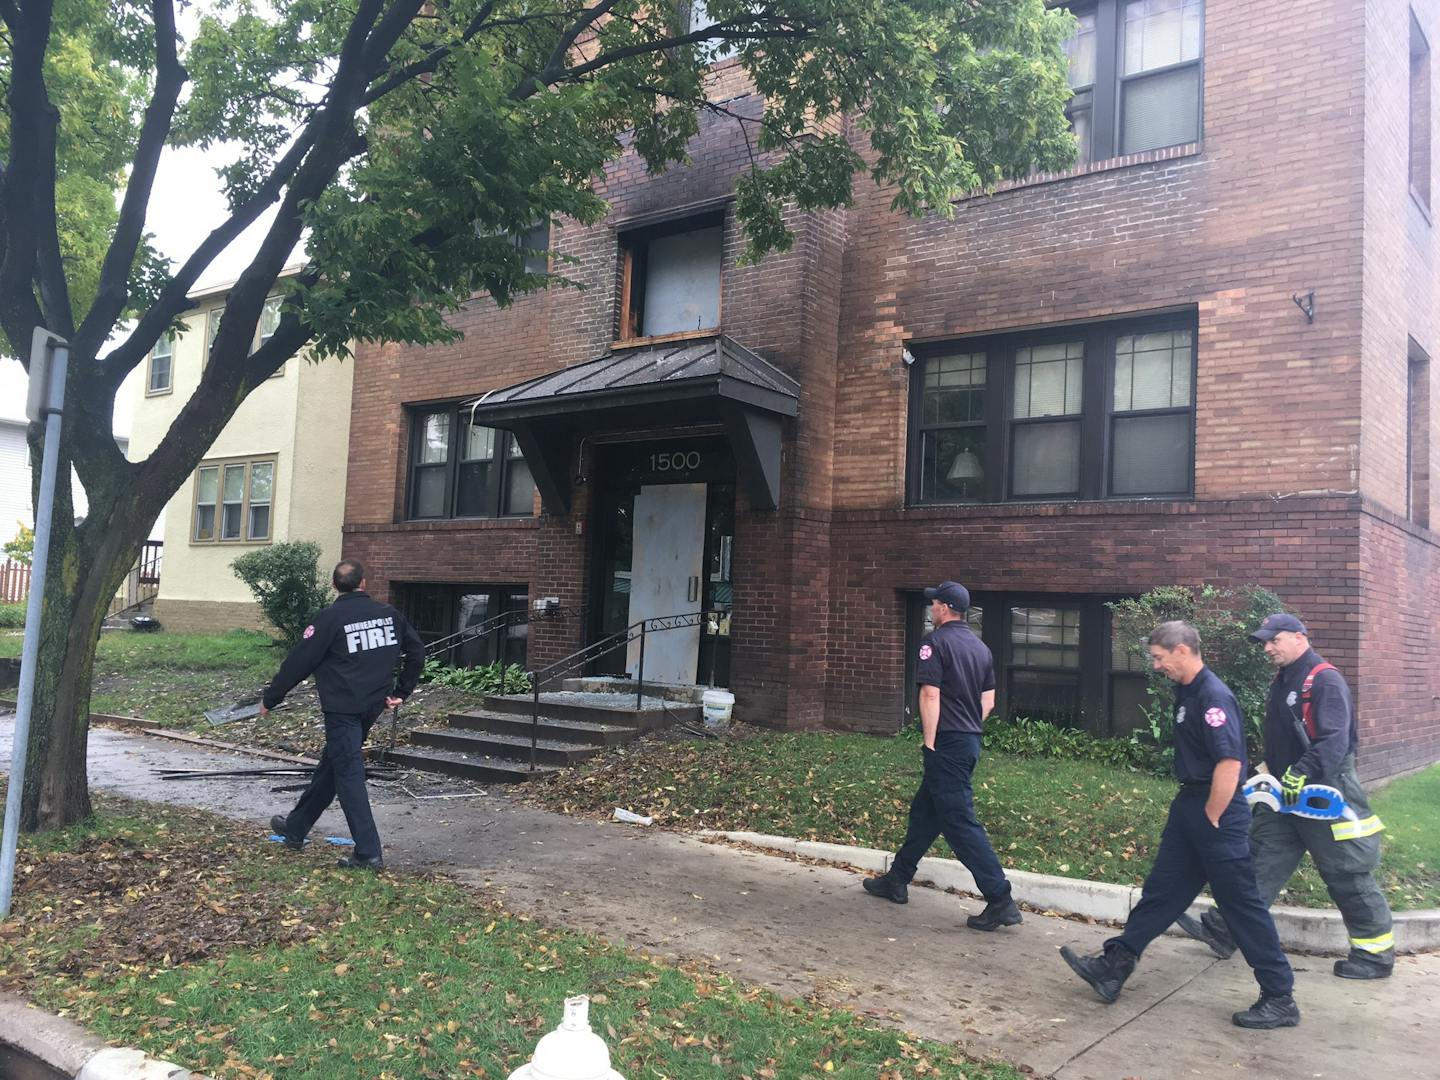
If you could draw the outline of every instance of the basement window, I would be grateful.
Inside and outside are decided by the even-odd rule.
[[[697,216],[621,233],[621,297],[620,340],[707,331],[719,328],[723,237],[723,213]]]

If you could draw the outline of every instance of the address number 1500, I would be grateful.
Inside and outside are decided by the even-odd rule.
[[[693,450],[650,454],[650,468],[652,472],[691,471],[699,468],[702,461],[701,452]]]

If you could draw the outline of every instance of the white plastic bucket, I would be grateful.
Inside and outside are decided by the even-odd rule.
[[[735,698],[729,691],[717,689],[707,689],[702,696],[703,719],[707,727],[721,727],[727,725],[730,721]]]

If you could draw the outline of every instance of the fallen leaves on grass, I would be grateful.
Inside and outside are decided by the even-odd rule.
[[[23,992],[40,969],[89,979],[140,968],[179,966],[269,944],[289,945],[312,937],[334,914],[324,905],[298,911],[284,897],[293,891],[293,881],[257,882],[252,876],[236,873],[235,861],[244,854],[254,858],[253,838],[243,844],[227,837],[228,830],[181,836],[162,836],[144,844],[129,836],[86,837],[72,850],[25,854],[20,862],[13,916],[0,925],[0,986]]]

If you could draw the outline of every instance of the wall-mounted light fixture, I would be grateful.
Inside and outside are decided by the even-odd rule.
[[[1315,316],[1315,292],[1313,289],[1303,294],[1292,294],[1292,300],[1304,314],[1308,323],[1313,323]]]
[[[910,351],[908,348],[902,348],[902,362],[907,367],[913,366],[916,361],[916,357]]]

